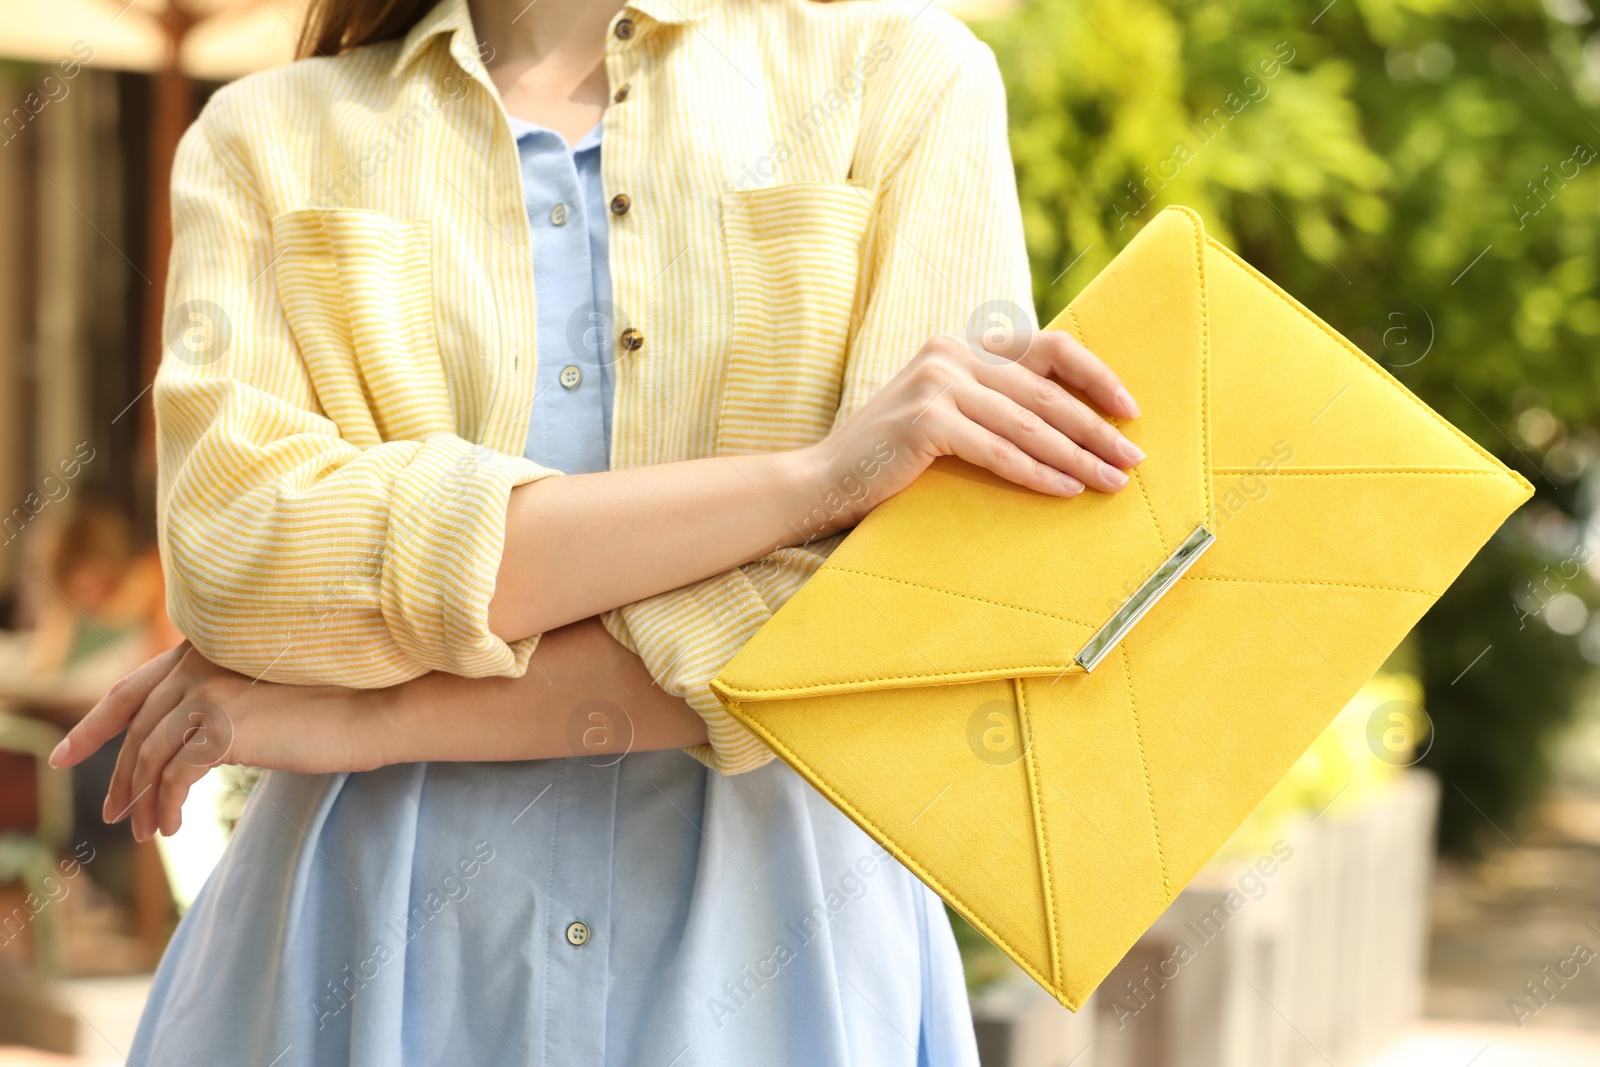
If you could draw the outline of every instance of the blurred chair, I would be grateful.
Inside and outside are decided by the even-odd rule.
[[[64,973],[64,915],[52,896],[47,880],[55,870],[57,857],[69,838],[73,816],[70,772],[48,767],[47,757],[64,735],[60,730],[43,722],[0,712],[0,823],[0,884],[20,881],[45,904],[31,919],[36,966],[41,973],[52,976]],[[0,923],[10,918],[0,914]]]

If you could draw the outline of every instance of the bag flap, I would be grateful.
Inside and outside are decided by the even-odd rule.
[[[940,459],[912,485],[874,510],[772,620],[741,651],[713,684],[727,699],[769,698],[1003,677],[1050,675],[1079,670],[1072,657],[1208,513],[1204,232],[1192,211],[1166,211],[1157,216],[1048,328],[1068,330],[1114,369],[1141,403],[1142,418],[1116,422],[1148,454],[1122,493],[1061,499],[1034,493],[953,458]]]
[[[770,698],[1003,677],[1033,677],[1081,671],[1072,657],[1196,527],[1205,524],[1218,541],[1181,582],[1229,580],[1398,589],[1437,597],[1471,557],[1434,550],[1439,540],[1458,533],[1476,548],[1532,490],[1527,482],[1441,418],[1354,345],[1204,232],[1197,214],[1183,207],[1162,210],[1050,326],[1071,332],[1116,371],[1140,402],[1143,417],[1118,424],[1148,454],[1122,493],[1061,499],[1035,494],[954,459],[940,459],[909,488],[875,509],[801,590],[727,666],[712,687],[728,699]],[[1271,492],[1273,506],[1248,506]]]

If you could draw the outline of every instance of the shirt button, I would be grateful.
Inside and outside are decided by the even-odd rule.
[[[628,195],[619,193],[610,200],[610,209],[612,213],[618,216],[625,215],[629,210],[631,206],[631,200]]]
[[[617,38],[621,40],[628,40],[634,35],[635,25],[631,19],[623,18],[614,26],[614,33]]]
[[[565,932],[566,940],[573,946],[582,946],[589,940],[590,931],[586,924],[580,921],[575,921],[568,925]]]
[[[633,327],[626,327],[620,335],[620,343],[625,350],[632,351],[639,349],[644,344],[644,336],[641,331]]]
[[[582,382],[582,371],[577,365],[567,365],[559,372],[559,381],[562,386],[569,390],[576,388]]]
[[[613,97],[614,103],[621,103],[627,99],[631,90],[631,85],[626,83],[617,89]]]
[[[563,203],[557,203],[551,210],[549,218],[551,223],[556,226],[563,226],[568,221],[569,215],[569,208]]]

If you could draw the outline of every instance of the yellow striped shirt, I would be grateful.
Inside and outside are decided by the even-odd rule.
[[[183,139],[173,175],[174,248],[167,295],[167,353],[156,382],[162,543],[172,619],[211,660],[279,682],[388,686],[436,669],[475,678],[524,672],[537,638],[506,644],[486,625],[512,487],[555,473],[521,458],[535,381],[536,273],[513,136],[474,36],[465,0],[443,0],[404,38],[257,74],[219,90]],[[603,156],[617,340],[612,459],[615,468],[805,446],[881,387],[931,333],[965,328],[1001,301],[1032,310],[1021,222],[1006,138],[1003,88],[991,53],[954,19],[920,0],[634,0],[613,20],[604,61],[615,101],[605,110]],[[760,766],[772,754],[720,710],[707,681],[823,561],[838,539],[827,538],[608,613],[606,627],[707,719],[711,744],[691,753],[728,774]]]

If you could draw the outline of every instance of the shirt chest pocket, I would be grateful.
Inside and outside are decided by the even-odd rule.
[[[289,212],[272,219],[274,265],[280,302],[325,411],[352,443],[365,447],[389,440],[414,439],[454,430],[444,368],[436,333],[430,224],[363,209],[309,210]]]
[[[730,272],[732,315],[728,361],[718,424],[718,453],[743,454],[799,448],[818,440],[830,430],[838,406],[847,349],[856,310],[862,244],[873,213],[871,191],[852,184],[828,182],[790,184],[722,195],[721,204],[723,232]]]

